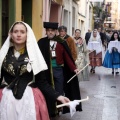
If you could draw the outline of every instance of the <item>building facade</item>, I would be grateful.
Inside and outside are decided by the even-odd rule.
[[[43,30],[42,23],[42,9],[43,5],[42,7],[43,1],[41,0],[4,0],[0,1],[0,14],[1,12],[2,16],[0,16],[0,37],[1,35],[0,42],[0,47],[3,44],[8,35],[8,31],[11,25],[16,21],[22,21],[20,20],[24,21],[29,24],[32,28],[34,32],[37,39],[39,39],[42,35],[42,28]]]
[[[86,15],[87,11],[87,4],[86,0],[80,0],[78,3],[78,20],[77,29],[78,27],[81,31],[81,37],[84,38],[86,29],[86,26],[88,28],[86,24],[87,23],[87,24],[90,23],[85,21],[87,21],[87,13]]]
[[[85,34],[88,30],[89,29],[92,31],[94,28],[94,24],[93,11],[93,3],[88,0],[86,0],[86,4],[85,17],[86,15],[85,24]]]
[[[62,25],[66,26],[67,28],[67,32],[69,35],[73,35],[75,29],[77,25],[77,12],[78,6],[76,2],[77,1],[69,0],[64,0],[64,5],[62,15]]]
[[[0,16],[0,46],[3,44],[6,39],[8,35],[8,31],[11,25],[16,21],[23,21],[29,24],[32,28],[35,34],[37,40],[44,36],[45,36],[45,31],[43,27],[43,23],[44,21],[49,22],[47,21],[54,22],[58,22],[60,27],[60,25],[64,25],[66,26],[68,30],[68,34],[72,36],[74,34],[74,30],[78,28],[79,29],[81,29],[82,36],[83,38],[85,33],[90,27],[92,30],[92,25],[93,21],[92,16],[93,16],[92,11],[92,4],[86,0],[1,0],[0,3],[0,14],[3,16]]]
[[[64,25],[68,28],[68,33],[69,35],[73,35],[74,34],[74,30],[76,29],[80,29],[81,31],[81,35],[84,39],[85,34],[89,28],[92,29],[93,29],[93,7],[91,3],[92,2],[90,2],[87,0],[64,0],[64,6],[63,10],[62,23]]]
[[[104,8],[107,14],[106,18],[104,22],[104,27],[109,30],[119,30],[120,29],[119,24],[119,13],[120,15],[119,6],[119,1],[117,0],[111,1],[113,0],[104,0],[104,5],[105,7]]]
[[[43,19],[42,17],[43,22],[50,22],[48,21],[53,22],[58,22],[60,27],[61,23],[62,25],[62,20],[63,6],[64,5],[63,0],[43,0]],[[42,29],[43,30],[43,34],[41,35],[45,36],[45,31],[46,30]]]

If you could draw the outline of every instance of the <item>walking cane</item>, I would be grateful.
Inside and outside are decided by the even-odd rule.
[[[66,103],[59,105],[55,106],[58,108],[66,106],[69,106],[70,102],[73,102],[71,101],[67,103]],[[74,101],[80,102],[78,103],[83,102],[89,100],[89,99],[88,95],[86,99],[76,100]]]
[[[90,63],[87,64],[87,65],[83,67],[80,71],[67,81],[68,84],[75,76],[76,76],[87,67]]]

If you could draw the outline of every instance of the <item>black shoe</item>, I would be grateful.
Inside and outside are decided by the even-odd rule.
[[[58,116],[61,116],[62,115],[62,111],[59,111],[58,114]]]
[[[92,74],[93,69],[91,69],[90,71]]]
[[[120,74],[118,73],[120,72],[116,72],[116,75]]]
[[[58,116],[61,116],[63,112],[63,108],[58,108]]]
[[[95,73],[95,70],[93,69],[92,73]]]

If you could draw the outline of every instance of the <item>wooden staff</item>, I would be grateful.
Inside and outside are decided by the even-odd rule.
[[[89,100],[89,99],[88,95],[86,99],[76,100],[74,101],[80,102],[78,103],[83,102]],[[69,102],[64,104],[59,105],[55,106],[58,108],[66,106],[69,106]]]
[[[68,83],[77,75],[87,67],[90,63],[87,64],[87,65],[83,67],[80,71],[67,81],[67,83]]]

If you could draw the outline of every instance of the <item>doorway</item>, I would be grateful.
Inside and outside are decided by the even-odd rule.
[[[22,21],[26,22],[28,24],[32,27],[32,0],[22,0]],[[36,12],[37,12],[37,11],[36,10]]]
[[[8,35],[9,25],[9,0],[2,0],[2,45],[4,43]]]

